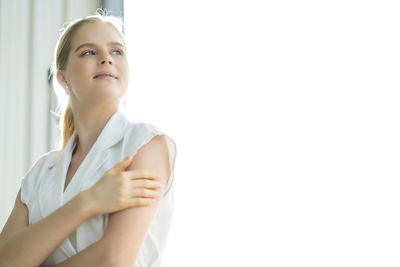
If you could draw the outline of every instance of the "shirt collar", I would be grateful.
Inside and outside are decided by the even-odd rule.
[[[125,131],[126,133],[126,128],[130,121],[124,113],[120,109],[113,114],[107,122],[105,126],[96,140],[91,149],[96,148],[104,150],[112,146],[118,142],[123,138]],[[76,141],[77,132],[75,131],[70,138],[65,147],[62,151],[61,154],[72,151],[76,147],[75,139]],[[49,164],[49,168],[53,167],[57,161],[56,159],[51,163]]]

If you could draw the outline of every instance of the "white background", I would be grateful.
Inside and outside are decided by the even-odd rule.
[[[156,124],[176,141],[178,154],[175,169],[176,206],[170,236],[164,258],[163,267],[184,266],[197,267],[224,266],[400,266],[399,170],[400,150],[399,104],[400,38],[399,6],[397,1],[226,1],[220,0],[174,1],[125,1],[125,19],[131,70],[131,81],[127,99],[127,109],[134,119]]]

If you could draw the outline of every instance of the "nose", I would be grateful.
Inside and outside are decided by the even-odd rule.
[[[110,60],[102,60],[101,63],[102,65],[106,63],[106,62],[111,65],[112,65],[112,61]]]
[[[105,64],[107,62],[111,65],[112,65],[112,61],[110,60],[106,60],[108,61],[104,60],[100,62],[102,63],[100,64]]]
[[[102,58],[101,56],[100,63],[102,65],[103,65],[107,63],[111,65],[113,64],[112,59],[108,54],[104,54]]]

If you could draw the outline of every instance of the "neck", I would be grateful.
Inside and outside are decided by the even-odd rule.
[[[104,109],[75,109],[71,106],[73,112],[75,129],[77,133],[77,144],[74,150],[73,155],[80,157],[84,157],[88,153],[109,120],[118,110],[118,106],[110,108]]]

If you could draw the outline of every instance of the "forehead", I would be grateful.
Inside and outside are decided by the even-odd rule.
[[[92,23],[87,23],[82,25],[75,33],[71,41],[72,51],[81,44],[87,43],[104,44],[111,42],[119,42],[123,44],[124,42],[119,33],[113,26],[107,23],[97,22]]]

